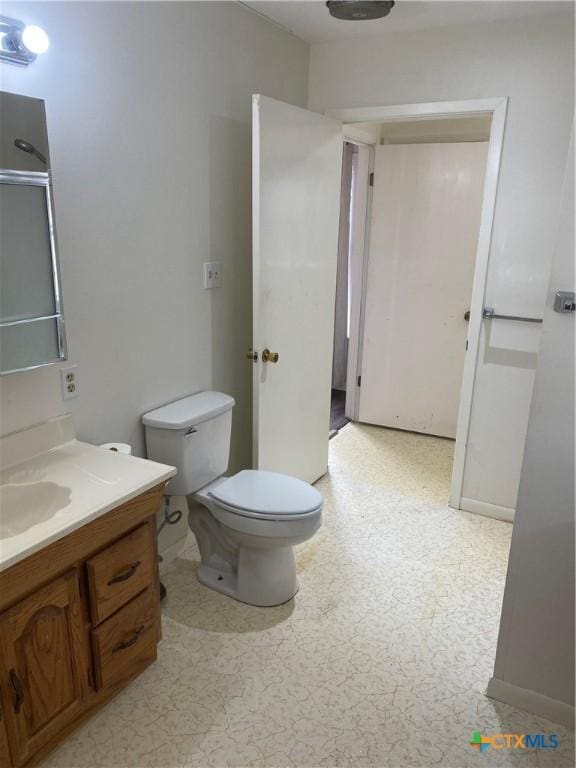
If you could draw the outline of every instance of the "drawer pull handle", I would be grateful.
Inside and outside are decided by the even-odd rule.
[[[144,629],[144,625],[137,628],[133,635],[128,639],[120,642],[113,646],[112,653],[115,653],[128,648],[135,644],[139,638]]]
[[[14,710],[15,714],[19,714],[24,700],[24,692],[23,687],[19,678],[14,668],[12,668],[9,673],[10,681],[12,685],[14,692]]]
[[[110,579],[107,583],[108,586],[111,586],[117,583],[123,582],[131,578],[135,573],[138,568],[141,564],[141,561],[135,561],[124,571],[116,575]]]

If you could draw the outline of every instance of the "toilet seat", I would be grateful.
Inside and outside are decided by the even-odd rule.
[[[217,506],[240,516],[270,520],[287,521],[291,519],[300,519],[316,515],[322,510],[322,496],[317,490],[304,481],[283,474],[259,470],[243,470],[211,490],[209,494]]]

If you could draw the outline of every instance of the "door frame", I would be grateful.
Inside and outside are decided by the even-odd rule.
[[[457,509],[461,508],[462,493],[476,372],[478,363],[483,310],[499,175],[500,171],[508,101],[508,97],[491,98],[369,107],[358,107],[326,110],[326,114],[345,123],[366,122],[385,122],[430,119],[438,119],[461,116],[491,115],[491,121],[482,206],[471,301],[467,353],[465,358],[459,405],[450,498],[449,505]],[[359,355],[351,364],[357,366],[352,380],[357,381],[360,360]],[[360,313],[362,316],[366,293],[363,288]],[[358,398],[356,390],[353,396],[356,410]],[[365,242],[364,265],[369,244]],[[360,355],[362,346],[359,340],[358,348]]]
[[[367,272],[367,264],[370,228],[370,214],[373,189],[369,182],[370,176],[374,169],[375,159],[374,145],[355,142],[358,147],[358,158],[355,175],[353,176],[354,192],[352,201],[350,249],[349,292],[349,303],[350,331],[346,384],[345,417],[353,421],[358,421],[359,397],[358,376],[361,370],[362,360],[362,345]]]

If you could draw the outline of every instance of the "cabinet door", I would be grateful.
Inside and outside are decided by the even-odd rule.
[[[3,692],[5,717],[14,764],[21,765],[40,749],[48,744],[72,721],[81,713],[87,697],[88,659],[79,589],[78,572],[74,570],[60,577],[36,592],[5,613],[0,618],[0,631],[1,687]]]
[[[3,714],[3,709],[1,699],[0,701],[0,768],[11,768],[11,763],[10,754]]]

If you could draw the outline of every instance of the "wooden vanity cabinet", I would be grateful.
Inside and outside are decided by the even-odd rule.
[[[4,713],[1,700],[0,701],[0,768],[10,768],[12,764],[4,720]]]
[[[160,632],[159,586],[156,546],[156,514],[164,488],[158,486],[95,520],[0,573],[0,768],[9,768],[35,764],[93,711],[103,704],[156,659],[156,646]]]

